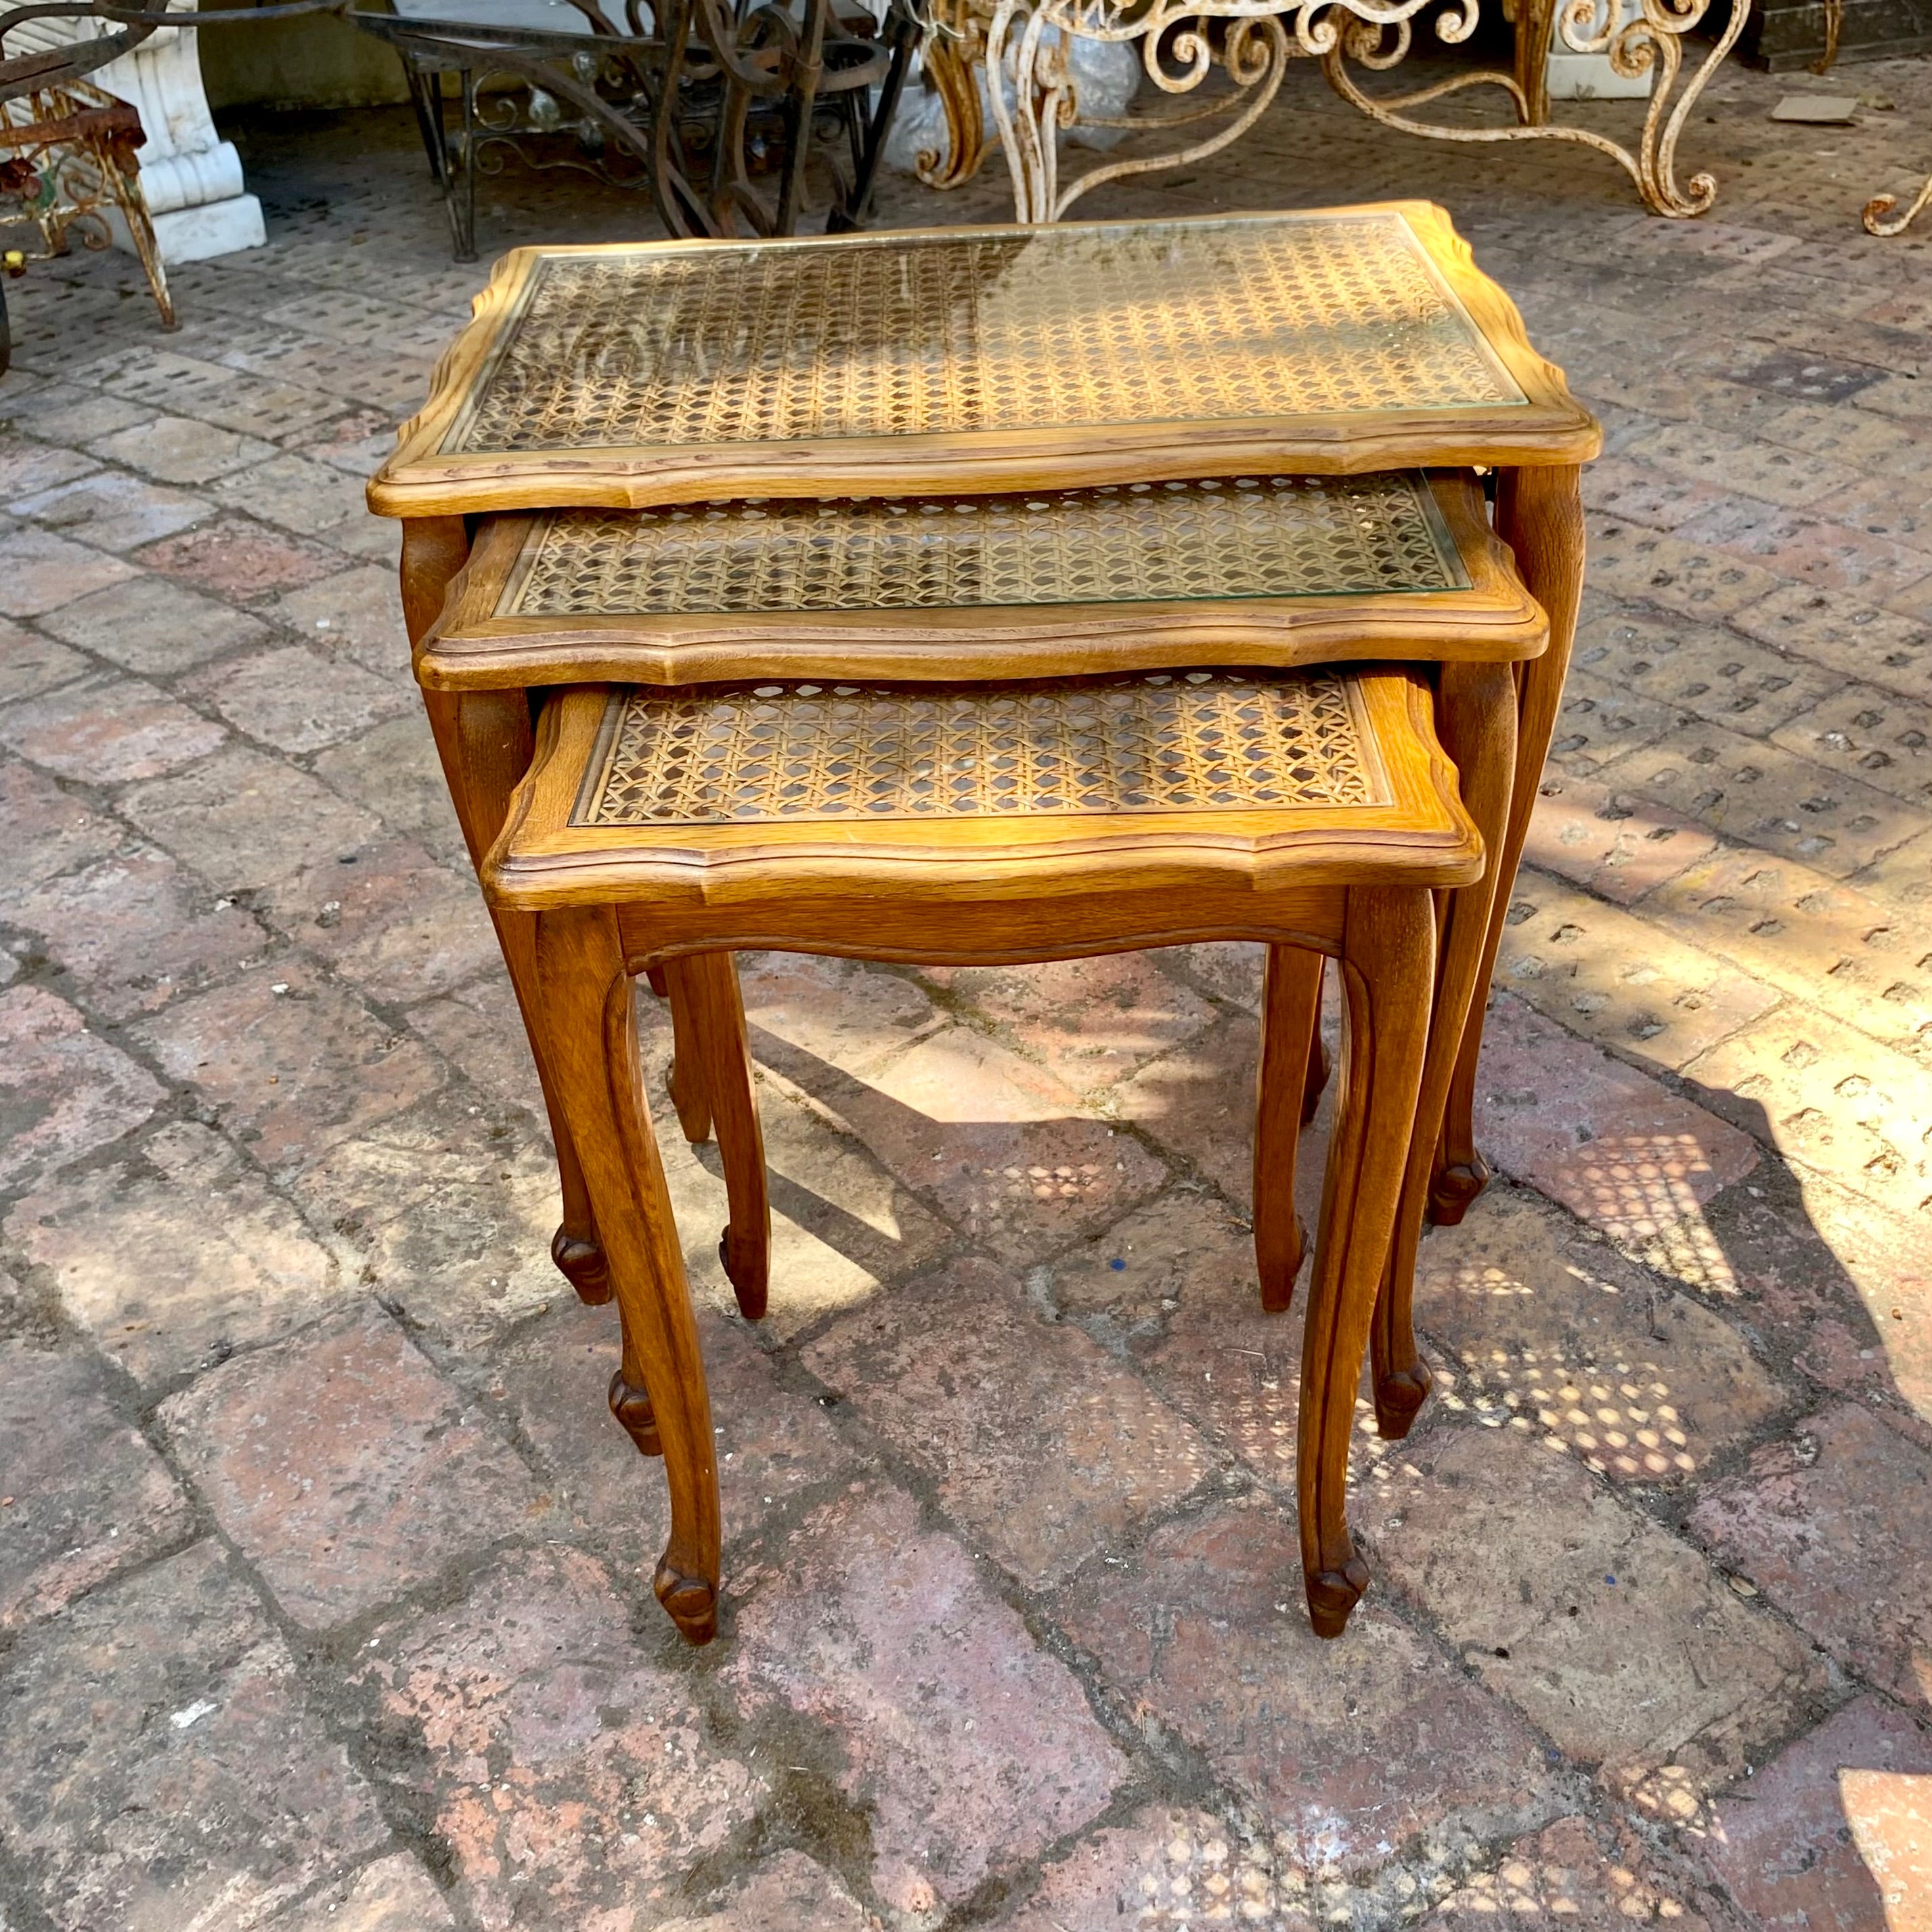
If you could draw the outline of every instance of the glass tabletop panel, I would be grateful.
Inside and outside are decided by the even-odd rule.
[[[446,456],[815,442],[854,439],[1522,406],[1527,399],[1398,210],[848,237],[811,242],[539,253],[440,446]]]
[[[626,513],[561,512],[540,524],[506,583],[494,614],[499,617],[752,616],[816,611],[907,610],[1343,597],[1466,590],[1470,578],[1424,477],[1409,472],[1340,478],[1261,476],[988,496],[715,503]]]

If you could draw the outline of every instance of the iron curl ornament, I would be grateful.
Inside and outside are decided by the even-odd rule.
[[[1253,124],[1279,92],[1289,58],[1314,58],[1339,97],[1378,124],[1425,139],[1480,145],[1536,140],[1566,142],[1603,153],[1623,168],[1652,212],[1678,218],[1703,214],[1715,201],[1717,182],[1706,171],[1679,182],[1676,151],[1697,100],[1747,25],[1750,0],[1730,0],[1730,16],[1698,62],[1687,60],[1687,36],[1702,24],[1714,0],[1519,0],[1503,2],[1516,30],[1514,70],[1478,69],[1394,96],[1369,93],[1357,76],[1396,68],[1412,50],[1414,19],[1434,0],[932,0],[925,58],[946,119],[947,149],[920,156],[920,178],[934,188],[954,188],[973,177],[997,137],[1012,175],[1016,220],[1036,223],[1060,219],[1078,198],[1103,182],[1198,161],[1226,146]],[[1648,106],[1634,152],[1598,130],[1553,121],[1546,71],[1553,46],[1603,58],[1621,78],[1651,80]],[[1070,39],[1138,44],[1145,77],[1160,94],[1191,95],[1219,73],[1228,83],[1212,100],[1168,112],[1110,116],[1083,113],[1066,50]],[[1062,184],[1060,136],[1075,126],[1157,134],[1196,126],[1212,130],[1161,154],[1100,164]],[[1415,118],[1412,110],[1449,95],[1481,87],[1501,91],[1512,113],[1510,125],[1450,125]],[[1432,22],[1435,38],[1450,46],[1469,40],[1478,22],[1480,0],[1454,0]]]
[[[1190,163],[1220,151],[1250,128],[1276,96],[1292,50],[1276,0],[1050,0],[1046,6],[1024,6],[1020,0],[996,0],[986,29],[985,60],[988,98],[1012,181],[1016,220],[1042,223],[1060,219],[1076,199],[1103,182]],[[1193,92],[1219,67],[1231,83],[1226,97],[1179,111],[1155,115],[1079,117],[1077,93],[1066,54],[1070,34],[1102,43],[1138,42],[1144,72],[1158,92],[1176,97]],[[1219,122],[1211,133],[1162,154],[1096,164],[1063,188],[1059,179],[1060,133],[1078,118],[1086,126],[1159,134]],[[1431,0],[1398,0],[1417,9]],[[1209,23],[1228,23],[1217,37]]]
[[[1901,216],[1892,214],[1898,203],[1898,197],[1888,194],[1878,195],[1864,205],[1861,220],[1866,232],[1876,237],[1890,238],[1903,233],[1932,200],[1932,178],[1927,179]]]

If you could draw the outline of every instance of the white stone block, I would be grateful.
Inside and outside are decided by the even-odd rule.
[[[1565,44],[1560,20],[1546,62],[1546,71],[1549,94],[1552,100],[1648,98],[1652,89],[1654,69],[1633,78],[1618,74],[1612,68],[1607,52],[1588,53],[1576,52]],[[1637,0],[1609,0],[1609,4],[1618,6],[1619,25],[1626,25],[1638,16]]]
[[[265,245],[266,238],[261,204],[254,195],[244,193],[221,200],[151,214],[151,221],[164,263],[170,266],[208,259]],[[105,211],[116,247],[133,253],[131,239],[118,208]]]

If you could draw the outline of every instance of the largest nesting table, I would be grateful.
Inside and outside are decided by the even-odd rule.
[[[1325,211],[1048,226],[932,230],[747,244],[700,242],[519,249],[504,258],[368,493],[373,511],[402,520],[402,605],[440,758],[472,859],[482,864],[532,756],[532,688],[614,676],[656,682],[756,673],[731,625],[585,625],[563,656],[520,651],[498,561],[527,544],[503,513],[635,511],[731,500],[755,515],[761,501],[1076,490],[1256,474],[1335,478],[1412,469],[1493,472],[1496,532],[1548,623],[1548,648],[1518,660],[1516,753],[1480,983],[1460,1048],[1430,1192],[1432,1218],[1454,1222],[1487,1180],[1471,1120],[1486,992],[1567,669],[1583,572],[1580,466],[1598,452],[1600,432],[1439,208],[1407,201]],[[926,627],[926,658],[882,662],[877,626],[825,624],[797,643],[867,658],[874,676],[1056,676],[1092,667],[1096,627],[1022,614],[958,659],[965,633]],[[538,1053],[564,1202],[554,1255],[586,1299],[608,1294],[592,1216],[554,1081]],[[1306,608],[1261,640],[1260,662],[1288,666],[1334,656],[1334,627]],[[1403,618],[1394,598],[1379,646],[1388,657],[1453,659],[1455,624]],[[535,999],[534,919],[501,908],[492,915],[526,1016]],[[1208,606],[1167,616],[1200,654],[1216,622]],[[463,618],[440,649],[430,634],[448,602]],[[1135,622],[1114,610],[1106,644],[1116,654]],[[472,550],[488,596],[462,596]]]

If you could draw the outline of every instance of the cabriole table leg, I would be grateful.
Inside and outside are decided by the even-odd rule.
[[[1497,532],[1512,548],[1522,581],[1548,615],[1550,637],[1544,654],[1520,666],[1515,775],[1504,838],[1495,863],[1495,887],[1480,969],[1450,1092],[1429,1196],[1429,1217],[1438,1226],[1456,1226],[1487,1183],[1490,1171],[1474,1144],[1472,1106],[1487,999],[1517,870],[1561,702],[1575,631],[1584,571],[1585,541],[1579,465],[1504,470],[1498,479]]]
[[[710,1100],[726,1186],[730,1220],[719,1244],[720,1258],[742,1313],[748,1320],[760,1319],[766,1312],[770,1270],[770,1221],[765,1155],[742,1001],[733,955],[717,951],[668,960],[664,968],[678,1038],[680,1063],[688,1052]]]
[[[526,693],[516,690],[453,694],[426,690],[422,694],[454,804],[475,865],[478,865],[502,825],[511,790],[530,763],[532,741]],[[611,1298],[603,1251],[576,1153],[534,1018],[534,921],[526,914],[496,910],[491,914],[500,948],[532,1048],[556,1153],[562,1214],[550,1247],[553,1261],[584,1301],[598,1305]]]
[[[521,692],[473,694],[468,699],[425,689],[422,694],[446,782],[472,864],[478,866],[502,824],[512,789],[528,766],[533,744],[526,697]],[[582,1176],[531,1022],[533,927],[526,916],[493,911],[492,917],[536,1062],[557,1157],[563,1213],[552,1244],[552,1259],[584,1301],[596,1305],[608,1300],[610,1292]],[[413,651],[442,611],[449,585],[468,560],[470,546],[466,524],[460,516],[405,519],[401,526],[400,589],[406,630]]]
[[[566,909],[535,915],[536,973],[544,1044],[605,1240],[609,1276],[623,1317],[622,1382],[629,1391],[646,1390],[670,1492],[671,1534],[654,1576],[656,1594],[688,1642],[703,1645],[716,1635],[722,1524],[713,1432],[704,1364],[678,1240],[641,1078],[632,980],[622,950],[613,908]]]
[[[1472,1001],[1486,952],[1500,850],[1511,796],[1517,723],[1516,683],[1508,664],[1450,664],[1441,670],[1436,718],[1441,742],[1462,776],[1463,801],[1484,839],[1490,860],[1480,882],[1444,896],[1436,996],[1430,1022],[1428,1048],[1396,1229],[1371,1330],[1372,1376],[1378,1431],[1385,1439],[1405,1438],[1432,1383],[1415,1342],[1412,1322],[1414,1268],[1434,1149],[1460,1048],[1472,1028]]]
[[[1252,1154],[1252,1220],[1262,1306],[1269,1313],[1287,1310],[1304,1256],[1306,1237],[1294,1198],[1300,1126],[1306,1119],[1306,1100],[1314,1045],[1318,1045],[1324,957],[1305,949],[1271,944],[1265,955],[1256,1126]]]
[[[1435,961],[1435,911],[1429,892],[1386,887],[1353,889],[1348,895],[1340,968],[1346,1012],[1346,1068],[1328,1152],[1313,1271],[1306,1301],[1298,1434],[1298,1512],[1306,1593],[1316,1635],[1336,1637],[1370,1581],[1366,1567],[1355,1552],[1346,1519],[1346,1485],[1355,1400],[1371,1320],[1395,1227],[1402,1174],[1400,1163],[1372,1151],[1402,1147],[1414,1124],[1425,1052]]]

